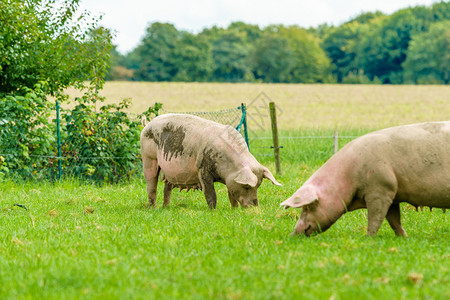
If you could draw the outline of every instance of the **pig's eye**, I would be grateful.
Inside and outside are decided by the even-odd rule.
[[[305,207],[305,208],[307,212],[311,212],[315,210],[316,206],[317,205],[311,204],[306,206]]]

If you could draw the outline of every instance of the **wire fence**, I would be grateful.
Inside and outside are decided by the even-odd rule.
[[[39,116],[31,116],[32,120],[42,118],[41,123],[15,119],[13,111],[0,113],[0,177],[6,176],[27,179],[57,179],[71,177],[87,179],[101,182],[106,181],[116,182],[142,173],[142,164],[140,153],[139,137],[142,129],[141,122],[142,115],[122,112],[114,106],[112,110],[105,109],[95,110],[82,105],[70,110],[61,109],[57,102],[54,113],[55,119],[49,121]],[[234,108],[211,112],[184,112],[232,126],[242,133],[248,142],[245,105]],[[156,115],[170,112],[161,109],[156,111]]]
[[[282,165],[297,164],[320,165],[332,156],[335,152],[346,144],[359,136],[347,134],[343,135],[337,135],[320,132],[306,131],[303,136],[296,132],[291,135],[283,135],[279,136],[280,160]],[[275,160],[275,156],[272,136],[253,135],[251,134],[249,139],[253,155],[263,164],[272,164]]]
[[[228,125],[233,127],[243,135],[247,145],[249,148],[249,141],[247,123],[247,111],[246,107],[242,102],[241,106],[234,108],[216,111],[206,112],[174,112],[168,111],[163,108],[160,109],[158,113],[160,114],[177,113],[188,114],[193,115],[216,122],[221,124]]]
[[[141,122],[141,115],[125,113],[114,107],[110,110],[105,109],[93,110],[82,106],[69,110],[62,110],[56,104],[54,113],[55,119],[50,121],[39,115],[23,120],[17,117],[17,112],[0,112],[0,176],[11,176],[26,179],[58,179],[68,177],[84,178],[102,182],[107,181],[116,182],[142,173],[142,164],[140,154],[139,136],[142,129]],[[311,131],[286,132],[279,136],[282,163],[293,163],[300,162],[316,164],[325,161],[340,147],[358,136],[349,133],[338,136],[332,132],[319,132]],[[273,149],[272,136],[268,136],[268,130],[249,131],[247,125],[247,108],[243,103],[240,107],[210,112],[182,112],[232,126],[242,133],[252,154],[263,163],[273,162]],[[182,113],[159,109],[154,114]]]

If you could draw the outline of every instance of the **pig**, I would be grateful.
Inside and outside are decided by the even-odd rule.
[[[407,237],[407,235],[401,224],[399,203],[406,202],[416,206],[427,206],[441,208],[450,208],[450,122],[432,122],[393,127],[367,134],[352,141],[335,154],[306,181],[291,197],[280,204],[286,208],[303,208],[299,219],[292,234],[304,234],[308,236],[316,232],[324,232],[346,212],[367,207],[368,220],[367,235],[375,236],[385,217],[396,235]]]
[[[245,207],[258,205],[257,190],[264,177],[277,186],[281,185],[267,168],[261,165],[250,152],[242,136],[235,128],[191,115],[183,114],[165,114],[155,118],[146,124],[141,133],[140,140],[144,175],[147,185],[148,200],[151,207],[155,206],[158,175],[161,169],[165,175],[164,198],[163,206],[168,206],[170,202],[171,190],[176,187],[183,189],[202,189],[208,205],[212,209],[216,208],[217,198],[213,182],[219,182],[227,185],[229,201],[232,207]]]

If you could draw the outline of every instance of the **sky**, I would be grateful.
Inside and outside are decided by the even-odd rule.
[[[364,12],[371,12],[380,11],[386,14],[391,14],[400,9],[418,5],[424,5],[428,6],[440,1],[434,0],[283,0],[155,0],[80,0],[80,11],[88,10],[94,16],[103,16],[100,24],[108,28],[114,29],[116,37],[113,41],[120,53],[125,54],[134,49],[141,41],[145,33],[145,29],[153,22],[165,22],[173,24],[179,30],[184,30],[194,33],[213,26],[226,27],[232,22],[239,21],[264,27],[272,24],[295,25],[306,28],[313,27],[326,23],[337,26]]]

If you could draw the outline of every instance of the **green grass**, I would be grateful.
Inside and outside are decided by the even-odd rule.
[[[450,229],[449,215],[439,210],[416,212],[408,205],[402,205],[403,224],[409,238],[397,238],[386,221],[375,238],[365,236],[367,224],[366,209],[346,214],[325,233],[308,238],[290,236],[299,215],[299,210],[282,210],[278,204],[288,197],[332,154],[332,139],[282,140],[283,175],[277,177],[284,187],[276,187],[265,181],[259,189],[260,207],[248,209],[231,209],[225,186],[217,183],[218,206],[215,211],[209,210],[201,192],[173,192],[171,207],[162,209],[162,184],[159,185],[157,209],[147,209],[145,184],[142,178],[118,185],[99,186],[79,183],[68,180],[58,183],[17,183],[3,180],[0,196],[0,299],[184,299],[397,299],[448,299],[450,295]],[[261,147],[258,158],[273,171],[270,145],[270,141],[260,139],[253,147]],[[25,205],[28,210],[11,205],[15,203]],[[358,135],[362,133],[353,131],[345,134]]]

